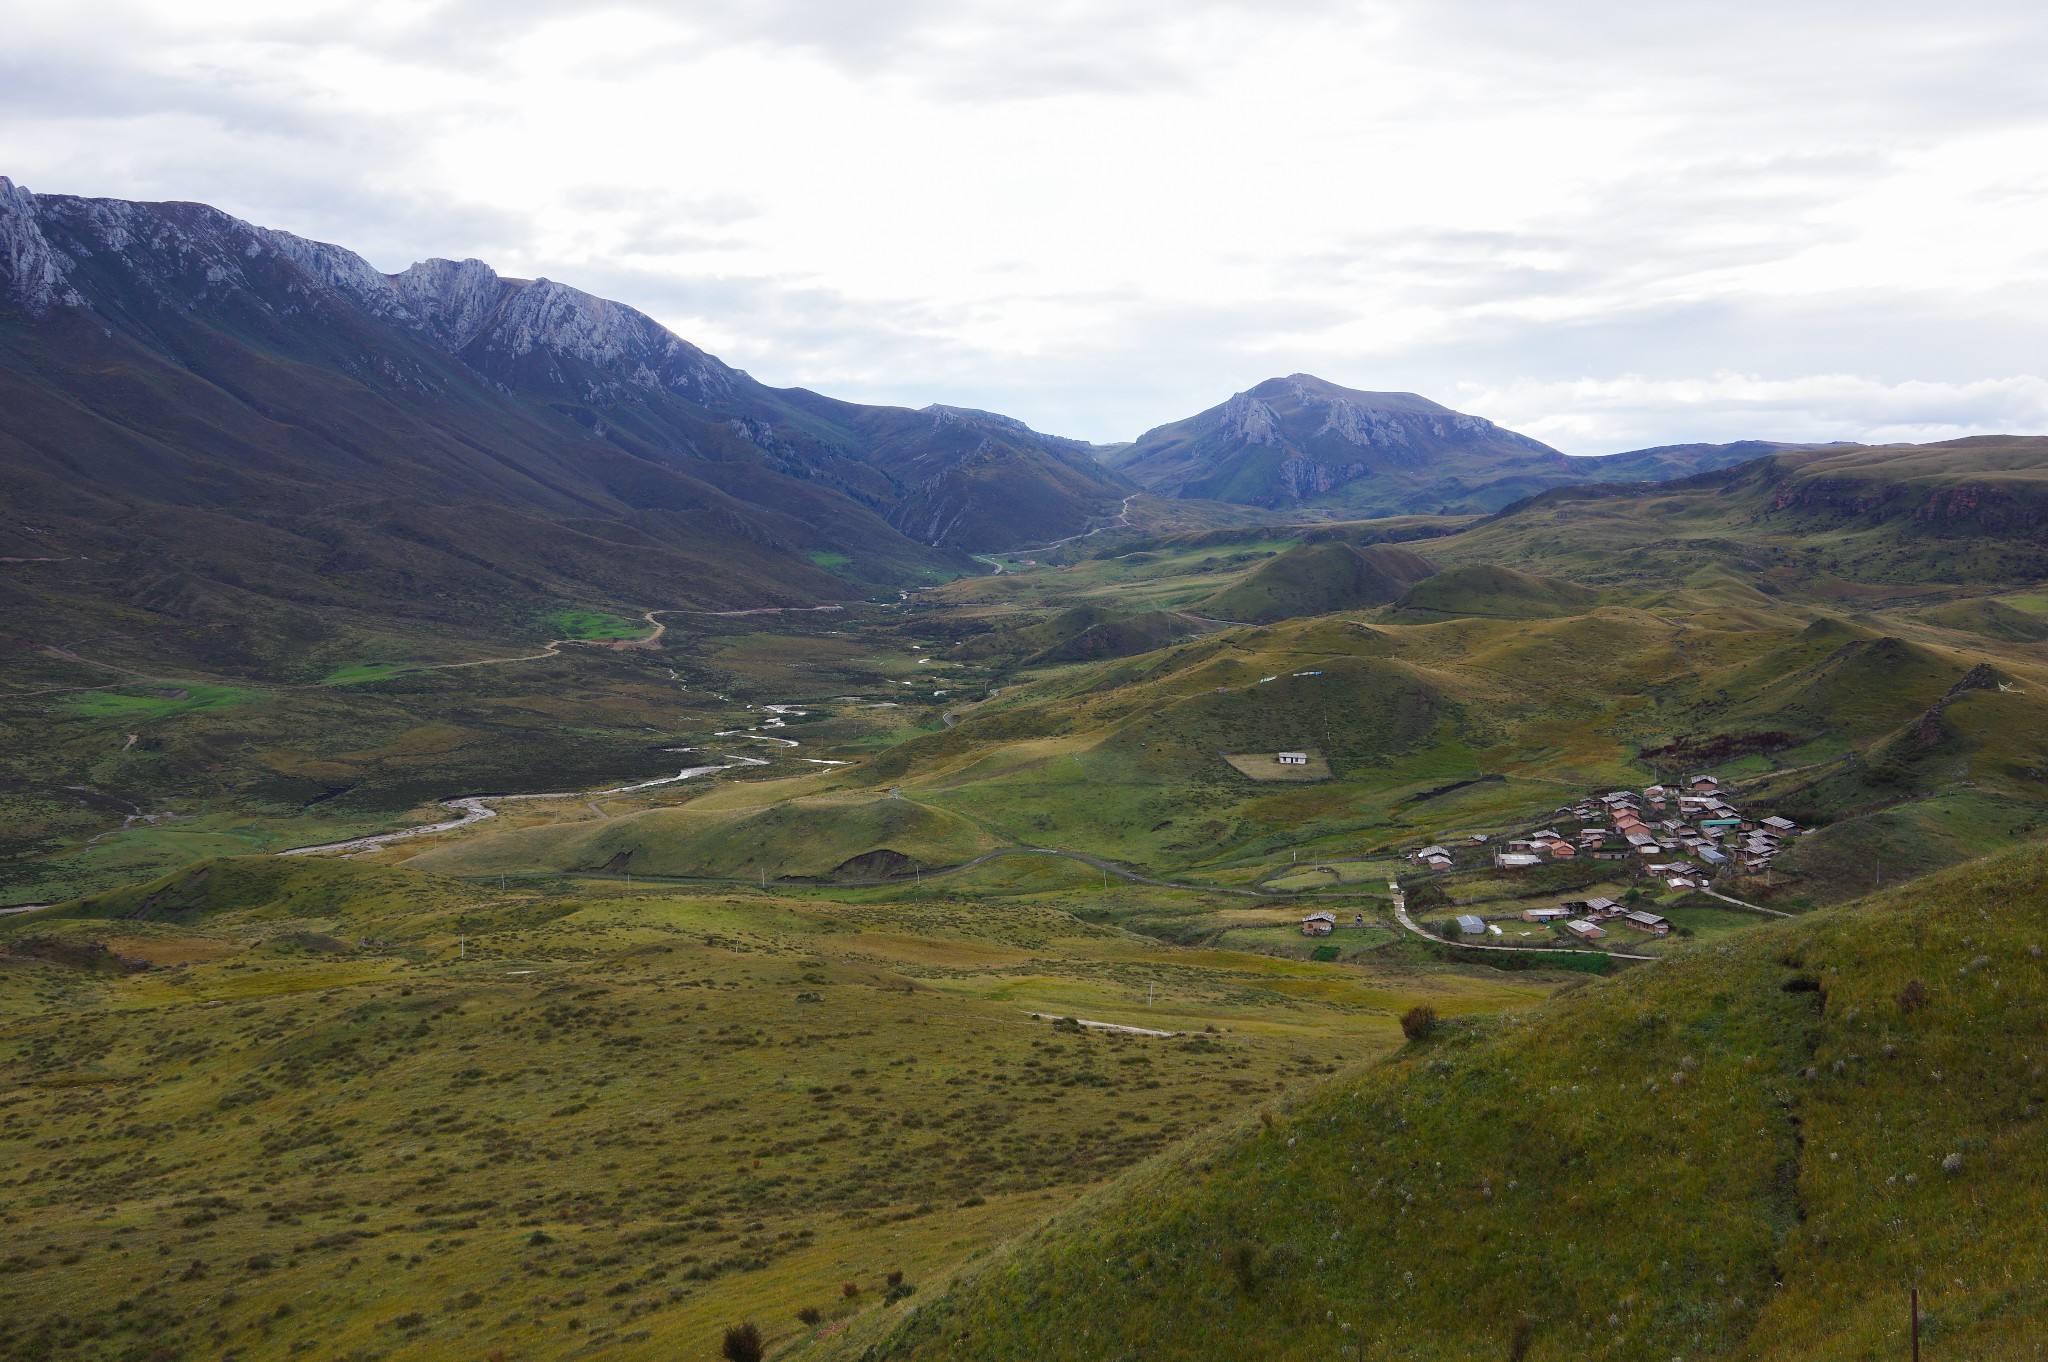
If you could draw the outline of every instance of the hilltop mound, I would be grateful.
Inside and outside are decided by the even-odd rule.
[[[2034,847],[1849,907],[1766,927],[1558,997],[1531,1016],[1443,1033],[1387,1065],[1331,1084],[1297,1107],[1151,1166],[980,1269],[863,1354],[883,1358],[1286,1358],[1340,1355],[1362,1337],[1375,1356],[1423,1359],[1742,1358],[1773,1362],[1902,1356],[1906,1287],[1919,1284],[1925,1338],[1945,1357],[2028,1357],[2048,1320],[2044,1055],[2035,1040],[2048,1030],[2048,853]]]
[[[1253,685],[1200,692],[1139,713],[1098,745],[1099,751],[1120,757],[1147,774],[1188,774],[1218,770],[1221,754],[1255,753],[1314,746],[1334,762],[1372,762],[1412,749],[1433,731],[1445,711],[1445,699],[1434,686],[1403,664],[1374,658],[1344,657],[1325,660],[1318,669],[1280,675]]]
[[[1374,607],[1390,602],[1437,571],[1431,563],[1412,551],[1384,544],[1361,547],[1335,541],[1299,545],[1266,562],[1242,581],[1203,600],[1196,607],[1201,613],[1240,622],[1269,623],[1283,619]]]
[[[2048,641],[2048,619],[2015,608],[1995,599],[1979,599],[1952,603],[1925,611],[1919,616],[1929,622],[2000,642],[2029,643]]]
[[[774,879],[877,878],[967,860],[1001,843],[960,817],[910,800],[884,796],[805,798],[757,810],[707,812],[691,807],[652,810],[602,821],[520,830],[476,838],[427,853],[406,864],[447,874],[481,874],[590,871],[698,878]]]
[[[1127,616],[1116,616],[1099,622],[1027,659],[1033,664],[1110,660],[1134,656],[1162,648],[1195,632],[1194,625],[1172,612],[1155,610]]]
[[[1195,633],[1197,627],[1172,612],[1156,611],[1127,614],[1098,605],[1077,606],[1033,623],[996,629],[960,644],[950,655],[959,660],[1038,664],[1107,660],[1132,656],[1163,647]]]
[[[1467,617],[1510,619],[1537,619],[1581,612],[1597,602],[1596,593],[1570,582],[1493,565],[1469,565],[1442,571],[1418,583],[1395,602],[1394,609],[1404,621]]]

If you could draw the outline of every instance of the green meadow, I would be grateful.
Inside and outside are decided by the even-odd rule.
[[[20,1357],[177,1356],[702,1356],[723,1324],[746,1314],[778,1340],[810,1335],[798,1312],[816,1309],[824,1331],[890,1312],[889,1274],[922,1289],[1177,1141],[1390,1052],[1401,1011],[1426,1001],[1447,1017],[1530,1007],[1557,983],[1447,965],[1317,965],[1254,952],[1172,946],[1062,909],[1087,895],[1085,879],[1030,874],[963,895],[908,886],[827,897],[627,889],[621,880],[497,888],[336,862],[241,857],[0,924],[0,1221],[7,1226],[0,1352]],[[1067,1017],[1176,1033],[1166,1037],[1087,1029]]]

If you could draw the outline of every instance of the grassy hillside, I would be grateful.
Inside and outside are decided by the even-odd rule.
[[[1470,565],[1452,568],[1423,580],[1402,594],[1392,607],[1398,618],[1420,620],[1478,617],[1505,619],[1531,619],[1578,613],[1594,603],[1596,594],[1571,582],[1534,575],[1499,565]]]
[[[588,869],[677,877],[758,879],[877,878],[962,862],[1002,844],[985,831],[958,816],[908,800],[866,793],[793,799],[756,810],[656,809],[614,818],[479,836],[415,858],[407,864],[439,873],[481,875]]]
[[[1358,547],[1339,541],[1302,544],[1265,563],[1240,582],[1201,601],[1196,608],[1214,617],[1243,622],[1268,623],[1287,618],[1369,608],[1391,602],[1436,570],[1427,560],[1412,551],[1386,544]]]
[[[1449,1015],[1529,1006],[1555,983],[1408,960],[1377,966],[1322,964],[1230,950],[1178,949],[1075,914],[1111,904],[1087,871],[1041,859],[982,871],[958,893],[932,885],[814,895],[626,890],[622,882],[495,891],[356,864],[236,858],[54,911],[0,920],[0,1356],[46,1360],[348,1357],[711,1358],[726,1324],[750,1316],[781,1348],[811,1309],[828,1330],[889,1310],[889,1273],[924,1287],[1131,1165],[1212,1123],[1398,1045],[1397,1015],[1423,1000]],[[1185,1033],[1165,1038],[1056,1025],[1032,1012]],[[1187,911],[1218,911],[1224,902],[1176,894]]]
[[[2032,848],[1861,903],[1684,952],[1653,968],[1587,986],[1516,1018],[1444,1028],[1381,1069],[1342,1080],[1160,1161],[983,1266],[885,1336],[790,1355],[912,1358],[1290,1358],[1361,1351],[1364,1357],[1861,1359],[1904,1356],[1906,1287],[1921,1288],[1928,1357],[2033,1359],[2048,1328],[2048,1138],[2048,960],[2048,853]]]

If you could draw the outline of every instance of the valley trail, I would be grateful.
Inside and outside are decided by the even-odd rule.
[[[725,763],[684,768],[675,775],[592,792],[553,792],[473,796],[442,800],[444,807],[464,810],[460,818],[387,833],[288,849],[274,854],[281,856],[294,856],[336,851],[357,852],[373,850],[403,840],[458,829],[498,815],[490,804],[517,801],[561,799],[593,800],[627,794],[740,767],[768,764],[757,758],[737,757]]]

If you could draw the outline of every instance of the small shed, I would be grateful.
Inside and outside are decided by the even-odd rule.
[[[1307,766],[1309,759],[1305,752],[1297,751],[1283,751],[1278,753],[1276,759],[1278,764],[1288,766]]]
[[[1544,923],[1560,921],[1569,917],[1569,910],[1563,907],[1535,907],[1523,910],[1520,916],[1525,921],[1536,923]]]
[[[1332,911],[1322,910],[1311,914],[1302,920],[1301,929],[1304,936],[1327,936],[1333,933],[1336,922],[1336,916]]]
[[[1566,922],[1566,928],[1579,938],[1588,940],[1601,938],[1606,935],[1604,930],[1592,922],[1584,919],[1578,919]]]
[[[1661,916],[1645,910],[1638,909],[1627,912],[1622,918],[1630,926],[1653,935],[1660,936],[1666,935],[1670,929],[1668,921]]]
[[[1461,934],[1469,936],[1486,934],[1486,925],[1481,918],[1475,915],[1466,914],[1457,916],[1455,920]]]

